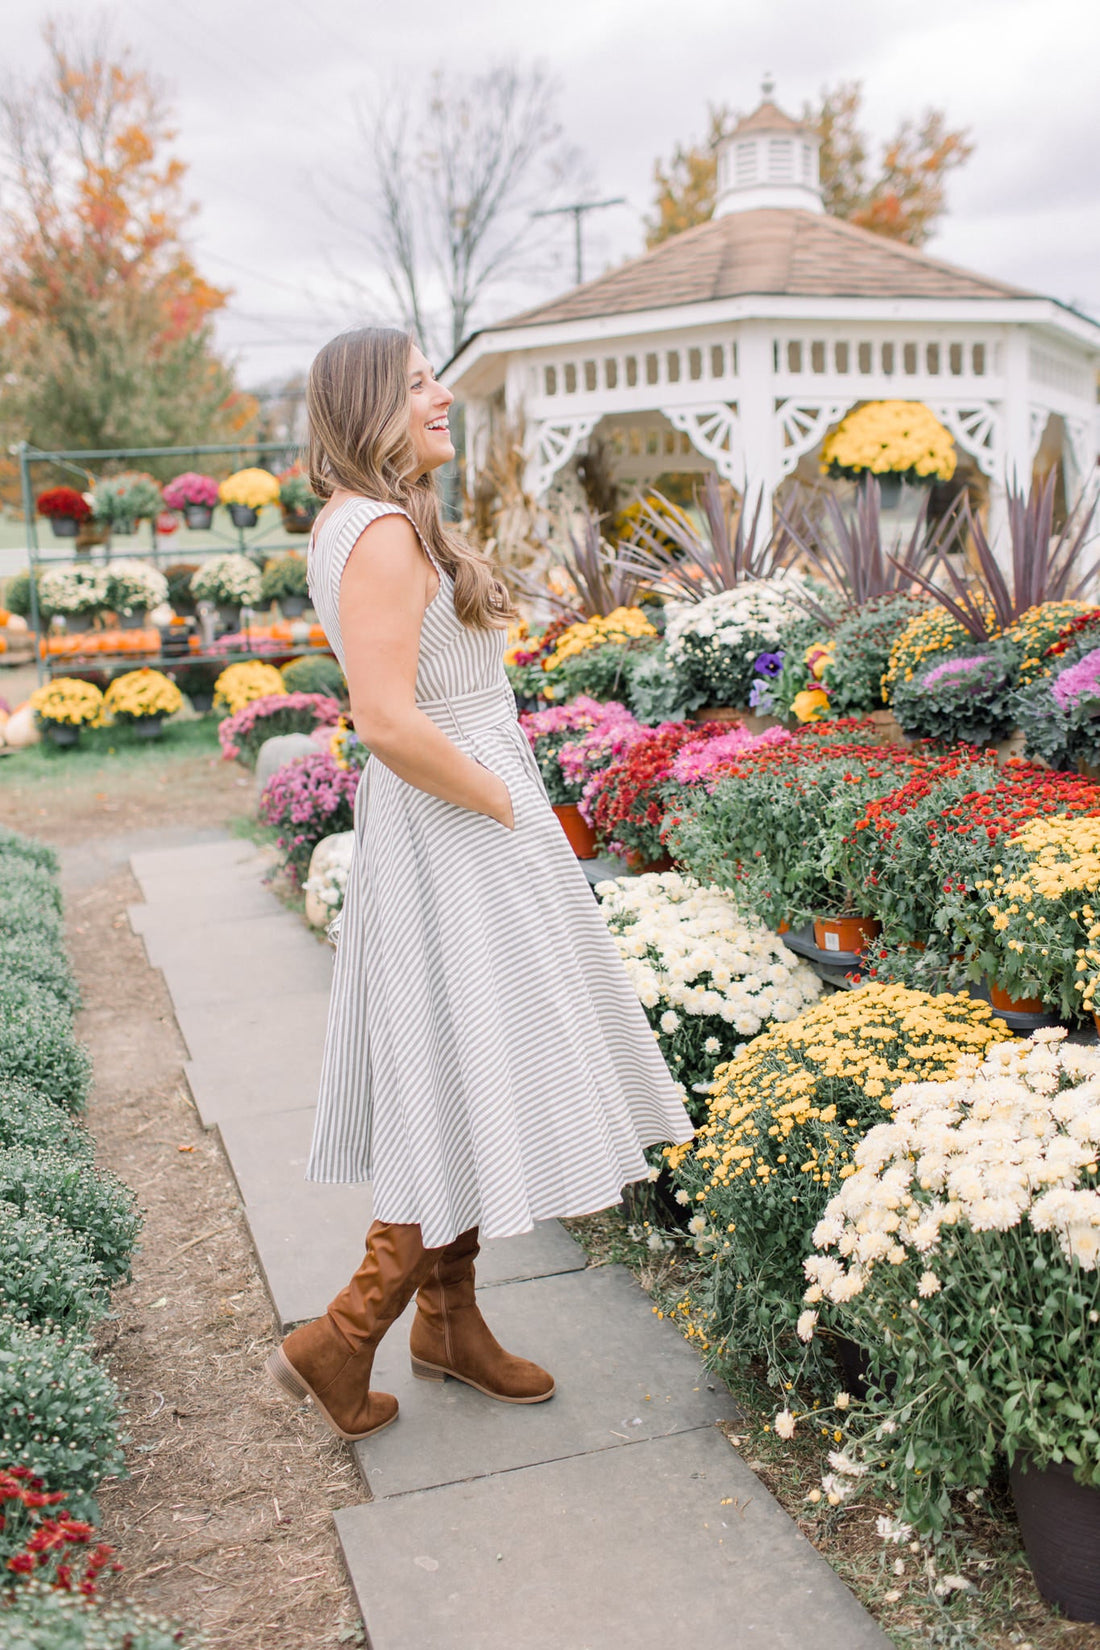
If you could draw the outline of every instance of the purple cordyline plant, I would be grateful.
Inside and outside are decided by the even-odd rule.
[[[313,849],[324,836],[352,829],[354,802],[360,776],[359,770],[340,768],[330,754],[318,753],[301,757],[279,768],[264,787],[259,806],[259,819],[279,830],[275,845],[285,854],[285,868],[292,882],[299,886],[305,881]]]
[[[302,721],[312,718],[314,726],[336,726],[342,710],[337,700],[328,695],[302,692],[263,695],[251,701],[219,724],[218,733],[224,757],[231,759],[240,755],[242,743],[247,742],[259,723],[274,717],[281,721]]]
[[[1061,673],[1053,682],[1051,690],[1053,698],[1061,710],[1066,711],[1074,708],[1081,700],[1100,697],[1100,648],[1089,653]]]
[[[792,734],[780,727],[770,728],[756,735],[742,726],[736,726],[727,733],[702,741],[685,744],[675,756],[671,770],[672,778],[680,783],[688,784],[705,781],[719,769],[750,751],[767,746],[789,742]]]

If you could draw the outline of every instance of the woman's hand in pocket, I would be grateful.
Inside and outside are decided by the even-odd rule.
[[[505,782],[495,775],[495,780],[493,804],[488,811],[491,817],[510,831],[515,828],[514,808],[511,793]]]

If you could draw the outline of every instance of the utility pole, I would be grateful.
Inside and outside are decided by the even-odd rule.
[[[556,215],[572,214],[574,221],[575,281],[578,286],[583,283],[582,219],[586,213],[627,203],[623,196],[599,201],[574,203],[560,207],[540,210],[533,213],[531,217],[538,218]]]

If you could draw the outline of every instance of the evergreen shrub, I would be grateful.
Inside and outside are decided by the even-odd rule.
[[[305,693],[329,695],[347,705],[349,695],[345,677],[336,659],[327,655],[305,656],[293,660],[281,668],[281,674],[288,693]]]
[[[21,934],[0,932],[0,994],[8,982],[17,981],[36,985],[51,996],[70,1013],[75,1013],[80,1006],[80,995],[67,956],[58,941],[41,932]]]
[[[58,870],[58,858],[55,850],[45,843],[27,836],[7,826],[0,824],[0,857],[21,857],[40,869],[56,874]]]

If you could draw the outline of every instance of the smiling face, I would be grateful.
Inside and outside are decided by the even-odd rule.
[[[447,412],[454,399],[453,394],[437,380],[426,358],[417,346],[412,345],[409,359],[410,385],[410,434],[418,460],[417,476],[423,475],[452,459],[455,453],[448,426]]]

